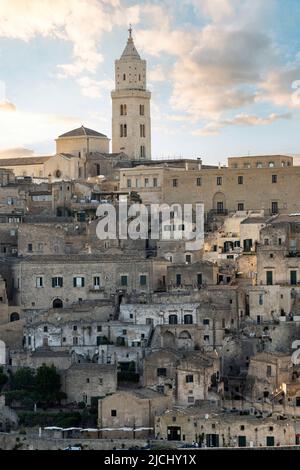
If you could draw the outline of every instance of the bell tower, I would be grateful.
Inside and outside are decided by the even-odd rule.
[[[146,61],[142,60],[137,50],[136,50],[132,36],[132,29],[130,25],[127,44],[120,59],[115,61],[115,90],[111,92],[112,102],[112,153],[125,152],[131,160],[147,160],[151,159],[151,126],[150,107],[151,93],[146,89],[147,83],[147,78]]]

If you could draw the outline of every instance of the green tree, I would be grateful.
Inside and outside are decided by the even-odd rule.
[[[11,386],[12,390],[19,390],[34,391],[35,387],[35,375],[33,370],[27,367],[24,367],[19,369],[12,375],[11,382]]]
[[[36,390],[43,400],[48,401],[55,401],[63,398],[61,391],[60,393],[61,384],[60,377],[56,370],[56,369],[53,365],[49,367],[44,364],[37,369],[36,380]]]

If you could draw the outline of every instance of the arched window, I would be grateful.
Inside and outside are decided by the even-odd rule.
[[[123,115],[124,111],[122,103],[120,106],[120,115]]]
[[[10,322],[18,321],[20,318],[19,314],[17,312],[13,312],[10,316]]]
[[[101,173],[100,172],[100,164],[96,164],[96,174],[98,177]]]
[[[173,314],[171,315],[169,315],[169,324],[178,324],[178,319],[177,315]]]
[[[63,303],[61,299],[58,298],[54,300],[53,303],[53,308],[56,309],[63,308]]]
[[[193,324],[193,316],[190,314],[186,314],[188,315],[184,315],[184,324]]]

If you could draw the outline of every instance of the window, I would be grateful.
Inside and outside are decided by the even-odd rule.
[[[145,124],[140,124],[140,136],[141,138],[145,138],[146,137],[145,132]]]
[[[28,249],[27,250],[28,252],[32,252],[33,250],[33,246],[30,242],[30,244],[28,244]]]
[[[140,148],[140,158],[146,158],[146,152],[145,147],[143,144]]]
[[[203,319],[203,325],[209,325],[210,324],[210,320],[208,319]]]
[[[127,188],[131,188],[131,179],[127,179]]]
[[[272,175],[272,183],[277,183],[277,175]]]
[[[73,337],[73,345],[78,345],[78,337]]]
[[[127,80],[126,79],[126,74],[123,74],[123,81]]]
[[[192,258],[190,254],[187,254],[186,257],[186,263],[191,264]]]
[[[43,330],[45,333],[48,332],[48,327],[46,326],[44,326]]]
[[[180,286],[181,284],[181,274],[176,274],[176,286]]]
[[[173,315],[169,315],[169,324],[178,324],[178,318],[176,314],[171,314]]]
[[[153,187],[157,187],[158,185],[158,180],[155,176],[155,178],[153,178]]]
[[[42,288],[43,286],[43,277],[40,276],[36,278],[36,287],[38,288]]]
[[[99,276],[95,276],[93,279],[93,285],[94,289],[99,289],[100,287],[100,278]]]
[[[90,379],[88,378],[86,378],[86,383],[90,383]]]
[[[201,186],[202,183],[201,178],[202,177],[198,177],[196,180],[196,184],[197,186]]]
[[[272,162],[269,162],[269,167],[271,168],[275,167],[275,166],[274,162],[270,161]]]
[[[224,213],[224,203],[222,201],[218,201],[217,204],[217,213],[220,214]]]
[[[209,335],[204,335],[204,340],[205,342],[209,342],[210,338],[209,339]]]
[[[103,326],[99,325],[97,327],[97,332],[102,332],[102,327]]]
[[[63,287],[63,278],[61,277],[53,277],[52,280],[52,287],[54,288]]]
[[[296,397],[296,406],[299,407],[300,407],[300,397],[298,397],[300,396]]]
[[[266,274],[266,284],[269,285],[273,285],[273,271],[267,271]]]
[[[278,212],[278,203],[277,201],[273,201],[271,205],[271,210],[272,214],[277,214]]]
[[[238,203],[238,211],[244,211],[244,203]]]
[[[140,286],[146,286],[147,284],[147,275],[140,275]]]
[[[117,410],[113,409],[111,411],[111,417],[116,417],[117,415]]]
[[[145,187],[148,187],[149,185],[149,179],[147,178],[145,178]]]
[[[127,124],[121,124],[120,127],[120,136],[121,138],[126,137],[127,137]]]
[[[243,183],[243,176],[238,176],[238,184],[242,185]]]
[[[121,278],[121,286],[126,287],[128,284],[128,276],[126,275],[122,275]]]
[[[193,383],[194,382],[193,377],[193,375],[186,375],[186,383]]]
[[[184,324],[193,324],[193,316],[190,314],[186,314],[188,315],[184,315]]]
[[[220,185],[218,186],[222,185],[222,177],[217,177],[217,185]]]
[[[271,377],[272,375],[272,366],[271,365],[267,365],[267,377]]]
[[[198,273],[197,276],[197,283],[198,287],[202,285],[202,273]]]
[[[85,278],[83,277],[74,277],[73,280],[73,287],[75,287],[80,288],[85,286]]]
[[[166,377],[167,373],[167,369],[165,368],[158,368],[157,371],[157,377]]]
[[[144,116],[145,112],[145,106],[144,105],[140,105],[140,115],[143,116]]]
[[[173,179],[172,182],[172,186],[174,187],[178,187],[178,180],[177,179]]]
[[[293,270],[291,271],[290,272],[290,284],[293,285],[297,285],[297,271]]]
[[[120,115],[127,115],[127,106],[125,103],[124,105],[120,105]]]
[[[263,294],[259,294],[259,305],[263,305]]]
[[[194,397],[192,396],[188,396],[188,403],[194,403]]]

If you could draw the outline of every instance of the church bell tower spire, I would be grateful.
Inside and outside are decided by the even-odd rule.
[[[119,60],[115,60],[115,90],[111,92],[112,102],[112,149],[113,153],[125,152],[131,160],[140,160],[151,159],[151,126],[150,107],[151,93],[147,90],[146,61],[142,60],[135,46],[132,34],[132,27],[130,23],[128,31],[129,34],[126,46]]]

